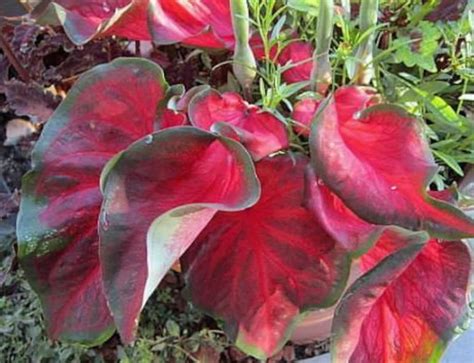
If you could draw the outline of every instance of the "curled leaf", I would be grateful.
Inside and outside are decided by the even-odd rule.
[[[189,246],[218,210],[232,211],[248,208],[258,200],[260,192],[259,184],[249,155],[239,143],[192,127],[174,127],[148,136],[134,144],[109,163],[102,176],[102,188],[104,196],[100,219],[100,253],[105,290],[110,308],[122,339],[126,343],[133,341],[137,326],[139,314],[145,303],[166,273]]]
[[[315,172],[344,203],[361,218],[373,224],[401,226],[413,230],[426,230],[433,236],[450,240],[467,237],[474,235],[474,221],[454,206],[428,195],[427,186],[438,169],[423,134],[419,121],[398,107],[390,105],[379,105],[368,108],[374,96],[362,88],[348,87],[340,89],[321,106],[322,111],[317,116],[318,120],[313,125],[310,143]]]
[[[189,114],[190,122],[195,126],[207,130],[214,130],[229,137],[234,138],[242,142],[250,152],[254,160],[259,160],[268,155],[275,152],[288,147],[289,142],[285,125],[269,112],[260,110],[258,107],[247,104],[239,94],[231,92],[227,92],[222,94],[212,89],[208,89],[196,95],[192,100],[189,106]]]

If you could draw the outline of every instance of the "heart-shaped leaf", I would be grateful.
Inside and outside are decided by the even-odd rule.
[[[425,362],[438,361],[447,344],[455,335],[455,328],[467,318],[467,293],[469,282],[471,259],[468,248],[461,242],[439,242],[433,239],[424,246],[422,234],[408,236],[412,241],[404,242],[405,237],[390,231],[386,231],[375,247],[362,257],[361,267],[366,270],[376,265],[373,269],[356,281],[343,298],[336,312],[333,324],[333,338],[332,353],[334,361],[349,362]]]
[[[149,17],[150,27],[153,37],[154,42],[158,44],[171,44],[180,42],[192,46],[207,48],[227,48],[232,49],[234,45],[234,39],[230,9],[230,0],[187,0],[181,1],[155,0],[150,2]]]
[[[47,124],[33,152],[33,170],[24,177],[18,227],[19,256],[28,280],[39,295],[43,305],[49,334],[54,339],[72,340],[92,344],[101,342],[108,338],[115,329],[103,292],[98,252],[97,222],[102,198],[99,188],[99,179],[102,169],[108,160],[135,140],[153,131],[156,108],[164,96],[167,86],[161,69],[150,61],[135,59],[119,59],[109,64],[99,66],[81,76]]]
[[[467,237],[474,235],[474,221],[454,206],[428,195],[427,186],[438,169],[422,132],[421,124],[402,109],[391,105],[379,105],[366,108],[372,101],[373,95],[358,87],[347,87],[340,89],[322,105],[313,126],[310,142],[313,163],[316,173],[343,202],[361,218],[371,223],[383,225],[397,225],[414,230],[427,230],[432,236],[450,240]]]
[[[104,285],[110,308],[123,341],[127,343],[134,339],[139,314],[145,303],[160,281],[218,210],[234,211],[250,207],[259,199],[260,188],[250,156],[239,143],[193,127],[174,127],[148,136],[131,146],[112,161],[106,168],[102,177],[104,199],[100,219],[100,254],[103,271]]]
[[[285,126],[273,115],[266,111],[262,111],[257,107],[246,103],[238,93],[228,92],[222,94],[212,89],[207,89],[196,95],[191,101],[189,107],[189,116],[190,122],[195,126],[207,130],[211,130],[219,132],[230,137],[235,138],[244,144],[251,154],[254,160],[259,160],[275,152],[288,147],[289,142]]]
[[[147,21],[147,11],[150,0],[46,0],[39,4],[33,13],[39,23],[54,24],[59,24],[63,26],[66,33],[73,42],[78,45],[82,45],[97,36],[104,36],[115,35],[134,40],[150,40],[151,38],[148,28]]]
[[[187,279],[187,293],[194,304],[213,315],[225,320],[227,332],[236,340],[237,346],[245,352],[261,359],[271,356],[284,346],[301,313],[313,307],[328,307],[336,302],[345,286],[351,259],[347,255],[319,225],[308,210],[302,206],[304,194],[304,170],[308,162],[305,157],[296,156],[295,160],[288,156],[276,156],[256,163],[257,174],[262,186],[262,196],[256,205],[240,212],[229,213],[219,212],[202,232],[183,258]]]

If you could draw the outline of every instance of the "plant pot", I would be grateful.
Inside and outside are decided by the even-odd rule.
[[[334,314],[338,302],[330,307],[309,312],[305,318],[297,325],[291,337],[291,341],[297,344],[307,344],[316,341],[323,341],[330,337],[331,334],[332,322]],[[359,267],[359,260],[354,260],[351,266],[351,270],[346,288],[350,287],[352,284],[361,274]]]

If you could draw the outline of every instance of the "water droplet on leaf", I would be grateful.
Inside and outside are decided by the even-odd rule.
[[[149,135],[145,137],[144,142],[147,144],[151,144],[153,141],[153,136],[151,135]]]
[[[108,4],[106,3],[108,2],[104,2],[102,6],[104,12],[109,13],[111,10]]]

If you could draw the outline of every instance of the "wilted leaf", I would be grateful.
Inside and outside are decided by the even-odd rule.
[[[5,85],[5,93],[8,104],[13,111],[19,116],[28,116],[33,123],[37,124],[46,122],[52,114],[58,105],[61,99],[45,89],[35,82],[31,82],[27,84],[21,81],[15,80],[10,80]]]

